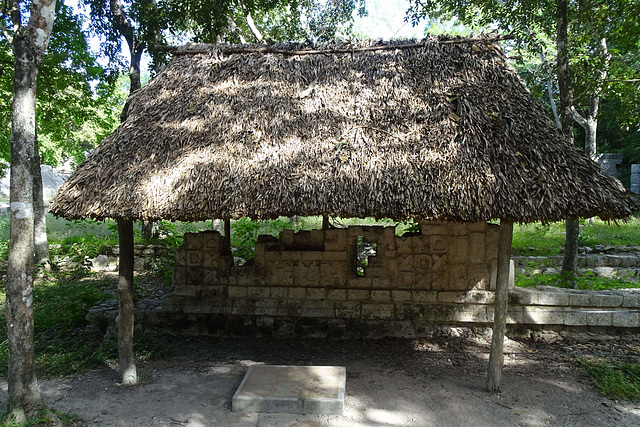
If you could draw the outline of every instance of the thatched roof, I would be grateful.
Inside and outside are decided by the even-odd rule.
[[[176,52],[175,59],[155,78],[131,97],[128,119],[101,144],[65,184],[49,208],[54,214],[70,218],[91,218],[197,220],[248,216],[254,218],[322,214],[345,217],[433,218],[472,221],[502,218],[521,222],[599,216],[605,219],[626,217],[638,208],[619,182],[602,171],[577,148],[569,145],[524,85],[493,39],[455,39],[430,37],[422,41],[342,45],[313,50],[298,46],[240,47],[191,46]]]

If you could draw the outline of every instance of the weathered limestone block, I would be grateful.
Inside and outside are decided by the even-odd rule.
[[[270,290],[270,297],[274,299],[286,299],[288,296],[288,289],[290,288],[284,287],[271,287]]]
[[[469,257],[468,262],[477,264],[481,263],[485,263],[487,258],[486,253],[486,249],[485,232],[481,233],[473,233],[469,235]]]
[[[450,266],[449,285],[449,290],[470,290],[473,286],[468,279],[467,268],[467,264],[453,264]]]
[[[250,298],[254,298],[258,299],[269,298],[270,296],[270,292],[271,288],[269,287],[248,287],[247,290],[247,296]]]
[[[401,290],[392,290],[391,293],[391,299],[395,302],[404,302],[411,301],[411,291]],[[372,299],[373,297],[373,292],[375,292],[376,291],[372,291]]]
[[[385,277],[375,277],[371,279],[372,283],[372,288],[379,289],[387,289],[391,288],[391,280]]]
[[[348,289],[347,292],[347,299],[351,301],[365,301],[370,299],[371,295],[371,291],[362,289]]]
[[[564,325],[571,326],[587,326],[587,315],[582,308],[570,307],[564,314]]]
[[[633,311],[626,310],[617,313],[613,313],[612,320],[612,326],[617,327],[622,327],[635,328],[640,327],[640,313]]]
[[[448,229],[449,233],[448,234],[452,236],[463,236],[469,234],[468,225],[465,223],[450,222],[448,225]]]
[[[326,289],[322,288],[307,288],[306,291],[306,298],[310,300],[322,300],[326,299]]]
[[[613,317],[612,313],[596,313],[598,312],[590,313],[587,312],[587,326],[612,326],[613,322]]]
[[[387,290],[372,290],[370,296],[371,294],[371,300],[374,301],[385,302],[389,302],[391,299],[391,291]]]
[[[543,324],[562,325],[564,322],[564,316],[565,310],[558,307],[540,307],[531,306],[523,308],[524,322],[532,324]]]
[[[391,252],[396,251],[396,247],[395,226],[391,226],[389,227],[384,227],[381,239],[378,243],[378,249],[382,255],[386,257]]]
[[[295,282],[294,275],[296,271],[294,268],[294,261],[277,261],[269,263],[266,267],[266,282],[268,286],[294,286]]]
[[[430,235],[430,249],[433,254],[439,253],[446,253],[449,249],[449,236],[445,235]]]
[[[296,286],[322,286],[320,272],[320,261],[306,260],[293,263],[293,270],[294,282]]]
[[[173,285],[177,287],[181,285],[184,285],[188,283],[187,268],[185,267],[176,266],[173,270],[172,275],[172,281]]]
[[[228,296],[231,298],[243,298],[248,296],[248,288],[244,286],[229,286],[228,289]]]
[[[282,244],[288,249],[294,247],[294,231],[292,230],[282,230],[279,235],[279,239]]]
[[[345,289],[328,289],[327,292],[327,299],[329,300],[346,301],[347,297],[347,290]]]
[[[448,253],[449,255],[449,260],[452,264],[459,263],[469,263],[469,236],[453,236],[449,238],[449,244],[450,244]]]
[[[498,252],[498,245],[499,225],[492,224],[488,224],[486,231],[485,237],[486,245],[486,253],[487,259],[492,260],[497,260]]]
[[[291,299],[304,299],[306,294],[306,289],[302,287],[292,287],[288,288],[288,298]]]
[[[345,252],[347,248],[347,229],[329,229],[324,231],[324,247],[325,251],[340,251]]]
[[[438,301],[442,303],[462,303],[466,302],[466,292],[438,292]]]
[[[421,221],[420,226],[421,234],[429,236],[440,235],[448,235],[448,228],[446,222],[434,221]]]
[[[409,238],[411,242],[412,253],[417,254],[427,254],[431,252],[430,247],[430,236],[418,235],[414,235]]]
[[[327,287],[345,287],[347,283],[347,265],[346,260],[342,261],[331,261],[323,260],[320,262],[319,275],[320,285]]]
[[[361,318],[361,303],[357,301],[343,301],[334,303],[335,316],[336,318],[353,319],[357,319]]]
[[[411,237],[407,237],[403,236],[404,237],[399,237],[395,239],[396,252],[399,257],[410,255],[413,253]]]
[[[490,275],[489,268],[486,262],[483,264],[469,264],[467,270],[467,278],[468,282],[472,289],[483,290],[489,290],[490,284]]]
[[[187,264],[187,252],[188,252],[184,245],[183,246],[177,249],[175,253],[175,265],[178,266],[186,266]]]
[[[393,319],[395,306],[392,304],[368,303],[363,303],[361,309],[361,319]]]
[[[412,293],[412,298],[414,302],[419,303],[436,303],[438,300],[438,292],[430,291],[417,291],[413,290]]]
[[[372,280],[370,277],[362,276],[356,276],[356,275],[349,277],[349,274],[347,277],[347,288],[363,288],[370,289],[372,286]]]

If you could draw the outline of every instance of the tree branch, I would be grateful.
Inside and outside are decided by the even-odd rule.
[[[248,26],[255,37],[259,43],[263,43],[264,41],[264,37],[255,24],[249,11],[248,13],[248,10],[245,14],[245,18]]]

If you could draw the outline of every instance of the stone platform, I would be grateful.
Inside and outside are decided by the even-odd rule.
[[[343,413],[346,376],[346,371],[345,367],[329,366],[295,366],[273,365],[257,365],[250,367],[232,400],[232,410],[238,412],[248,411],[259,412],[279,412],[299,414],[316,414],[339,415]]]

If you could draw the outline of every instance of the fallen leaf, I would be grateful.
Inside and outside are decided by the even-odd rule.
[[[450,114],[449,112],[448,118],[456,122],[460,121],[460,117],[456,114],[452,112]]]

